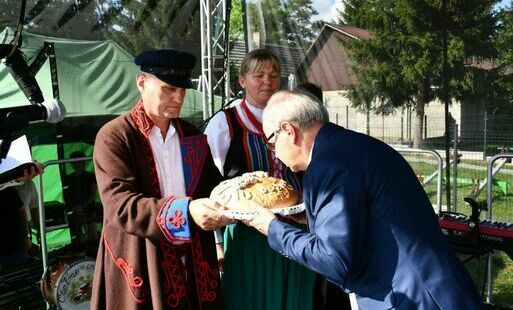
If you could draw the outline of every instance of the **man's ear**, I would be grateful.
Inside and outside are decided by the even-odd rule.
[[[289,122],[285,121],[280,124],[280,128],[282,132],[281,134],[286,135],[285,139],[291,139],[291,142],[294,143],[297,141],[298,136],[298,132],[297,129]]]
[[[144,90],[145,76],[142,74],[137,74],[136,79],[136,84],[139,91],[142,92]]]

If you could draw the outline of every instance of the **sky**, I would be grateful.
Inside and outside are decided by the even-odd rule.
[[[501,8],[507,7],[512,5],[511,4],[512,0],[502,0],[497,6]]]
[[[316,20],[323,20],[327,22],[336,21],[338,18],[337,9],[342,10],[343,6],[342,0],[313,0],[312,3],[317,12],[320,14],[313,19]]]
[[[313,20],[323,20],[327,22],[336,21],[338,18],[337,9],[342,11],[343,7],[342,0],[312,0],[312,4],[319,14],[319,15],[313,18]],[[511,5],[513,0],[502,0],[497,6],[499,8],[503,8]]]

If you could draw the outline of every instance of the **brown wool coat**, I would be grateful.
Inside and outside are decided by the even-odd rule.
[[[213,234],[192,225],[193,243],[178,245],[166,241],[157,223],[159,211],[168,198],[160,196],[159,184],[151,149],[144,132],[148,133],[152,126],[140,104],[130,113],[124,114],[105,125],[99,132],[96,138],[94,160],[96,176],[104,211],[102,238],[97,256],[91,304],[91,309],[222,309],[222,301]],[[193,192],[186,193],[193,198],[208,197],[211,190],[219,182],[221,177],[214,165],[208,148],[208,157],[200,171],[201,177]],[[174,120],[175,128],[179,127],[181,142],[184,137],[202,135],[197,129],[184,121]],[[180,259],[187,252],[187,271],[183,266]]]

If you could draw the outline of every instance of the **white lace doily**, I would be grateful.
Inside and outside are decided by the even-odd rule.
[[[232,219],[241,220],[249,220],[253,218],[259,212],[251,210],[222,210],[221,213],[227,217]],[[304,211],[305,207],[303,203],[296,205],[290,207],[277,209],[270,209],[273,213],[285,216],[296,214]]]

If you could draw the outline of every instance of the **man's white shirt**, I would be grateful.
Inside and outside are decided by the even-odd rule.
[[[179,136],[171,122],[165,139],[163,139],[160,129],[155,126],[151,129],[149,136],[150,144],[152,148],[159,180],[162,197],[168,197],[172,195],[180,197],[186,197],[186,190],[184,176],[183,172],[182,157],[180,145]]]

